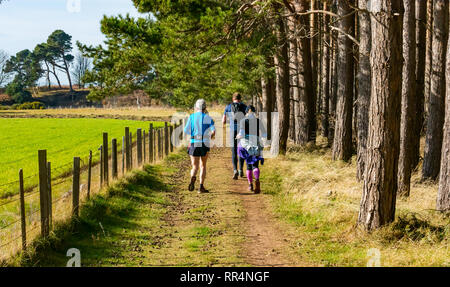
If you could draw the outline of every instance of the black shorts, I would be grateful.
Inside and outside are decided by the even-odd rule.
[[[210,150],[210,148],[204,145],[206,144],[202,143],[202,146],[195,146],[194,142],[193,144],[192,142],[191,144],[188,148],[188,154],[195,157],[202,157],[207,155],[207,154]]]

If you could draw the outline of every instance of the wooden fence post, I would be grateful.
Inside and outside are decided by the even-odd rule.
[[[102,145],[101,145],[98,150],[100,151],[100,162],[99,166],[100,172],[99,177],[100,175],[100,189],[102,188],[103,184],[103,149]]]
[[[164,159],[165,157],[165,130],[163,127],[161,130],[161,158]]]
[[[168,124],[169,123],[165,122],[164,131],[164,149],[165,155],[166,157],[169,153],[169,131]]]
[[[142,138],[143,142],[142,146],[143,152],[143,162],[145,163],[147,161],[146,146],[146,133],[145,129],[141,132],[143,132]]]
[[[89,153],[88,173],[88,177],[87,194],[87,198],[89,201],[90,197],[91,184],[92,166],[92,150],[90,150]]]
[[[129,136],[130,144],[130,169],[133,169],[133,139],[131,131]]]
[[[160,156],[160,150],[159,152],[160,144],[160,140],[159,129],[156,129],[155,132],[155,160],[158,160]]]
[[[139,127],[139,129],[137,129],[137,135],[136,133],[137,139],[137,163],[138,167],[141,166],[142,162],[142,131]]]
[[[128,172],[130,169],[131,164],[130,163],[130,136],[129,127],[125,127],[125,148],[126,164],[126,168]]]
[[[161,131],[161,154],[163,160],[165,157],[165,128],[162,128]]]
[[[109,164],[108,145],[108,133],[104,132],[103,135],[103,165],[104,181],[107,186],[109,185]]]
[[[111,143],[112,162],[112,176],[115,180],[117,178],[118,174],[118,170],[117,153],[117,140],[114,138]]]
[[[170,126],[169,129],[169,142],[170,152],[173,152],[174,147],[173,144],[173,136],[174,126]]]
[[[158,130],[154,129],[153,134],[153,147],[154,161],[158,160],[157,159],[157,131]]]
[[[184,137],[183,138],[184,132],[184,128],[185,126],[183,125],[183,121],[181,118],[180,123],[181,127],[182,125],[180,136],[180,137],[178,140],[179,146],[180,148],[183,143]]]
[[[122,139],[122,175],[126,174],[125,173],[125,136],[123,136]]]
[[[149,131],[148,135],[149,133],[149,161],[152,162],[153,162],[153,125],[151,122],[150,126]]]
[[[80,158],[78,157],[74,157],[73,162],[73,180],[72,193],[73,197],[72,206],[72,214],[77,217],[79,216],[79,203],[80,183]]]
[[[21,221],[21,225],[22,245],[22,250],[26,251],[26,220],[25,207],[24,192],[25,194],[24,188],[23,171],[21,168],[19,171],[19,177],[20,197],[20,205]]]
[[[161,129],[158,129],[157,131],[158,135],[157,133],[158,150],[158,159],[161,159],[161,149],[162,151],[161,146]]]
[[[180,145],[182,138],[182,130],[180,134],[179,133],[175,140],[176,146],[178,149],[180,146]],[[176,128],[174,129],[177,129],[181,127],[181,129],[183,129],[182,124],[182,119],[180,119],[177,124]]]
[[[48,210],[49,230],[53,229],[52,228],[52,191],[51,172],[51,162],[47,162],[47,170],[48,188],[48,200],[47,204]]]
[[[41,226],[41,234],[45,239],[49,234],[48,208],[48,182],[47,175],[48,177],[47,170],[47,150],[38,150],[39,170],[39,180],[40,202]]]

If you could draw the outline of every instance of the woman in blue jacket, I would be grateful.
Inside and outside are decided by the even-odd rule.
[[[204,183],[206,176],[206,165],[208,157],[208,153],[210,150],[210,139],[215,136],[215,131],[214,122],[207,112],[205,100],[199,99],[195,104],[194,109],[195,113],[191,114],[184,128],[184,133],[191,136],[190,144],[188,148],[188,154],[190,155],[192,167],[191,172],[191,179],[188,188],[189,191],[193,191],[195,187],[196,177],[198,171],[200,168],[200,185],[198,193],[208,193],[209,191],[204,187]]]

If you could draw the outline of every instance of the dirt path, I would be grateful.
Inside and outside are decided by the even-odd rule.
[[[256,266],[286,266],[290,265],[288,260],[282,255],[285,245],[281,231],[276,224],[272,215],[268,212],[262,195],[257,195],[247,190],[248,183],[246,178],[241,178],[237,181],[230,179],[232,167],[231,158],[228,150],[217,150],[212,163],[213,177],[223,178],[225,182],[223,184],[229,188],[229,193],[237,197],[242,201],[242,205],[245,213],[245,219],[242,223],[245,239],[242,246],[246,263]]]
[[[280,229],[265,205],[264,194],[256,195],[247,190],[248,186],[246,178],[241,178],[236,181],[232,179],[232,171],[231,156],[228,149],[215,149],[211,150],[208,166],[207,180],[205,185],[212,193],[200,195],[183,191],[184,186],[181,187],[180,192],[174,194],[173,200],[177,203],[168,214],[167,223],[179,229],[178,233],[187,233],[183,230],[192,228],[193,220],[185,215],[193,210],[202,209],[202,225],[211,226],[211,225],[220,226],[221,233],[218,237],[222,244],[215,244],[214,252],[218,258],[211,265],[230,265],[273,266],[292,266],[284,254],[286,249],[286,242]],[[225,260],[220,260],[220,253],[225,259],[228,253],[237,249],[241,250],[234,261],[229,258]],[[184,185],[188,182],[189,175],[186,171]],[[173,243],[166,245],[173,249]],[[229,236],[233,240],[225,240]],[[216,248],[223,248],[222,252]],[[199,197],[204,199],[199,201]]]

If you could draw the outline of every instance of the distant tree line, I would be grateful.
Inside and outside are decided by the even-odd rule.
[[[84,83],[83,78],[86,72],[90,68],[91,60],[78,53],[76,59],[72,54],[73,49],[71,36],[61,30],[55,30],[48,38],[46,42],[36,45],[33,51],[26,49],[21,51],[10,57],[4,52],[0,52],[0,86],[7,83],[6,88],[6,92],[15,102],[20,103],[32,100],[30,89],[36,85],[39,79],[45,77],[48,89],[51,89],[51,77],[55,79],[59,87],[62,88],[58,73],[59,70],[66,74],[69,84],[70,92],[73,91],[72,77],[79,87],[84,87]]]

